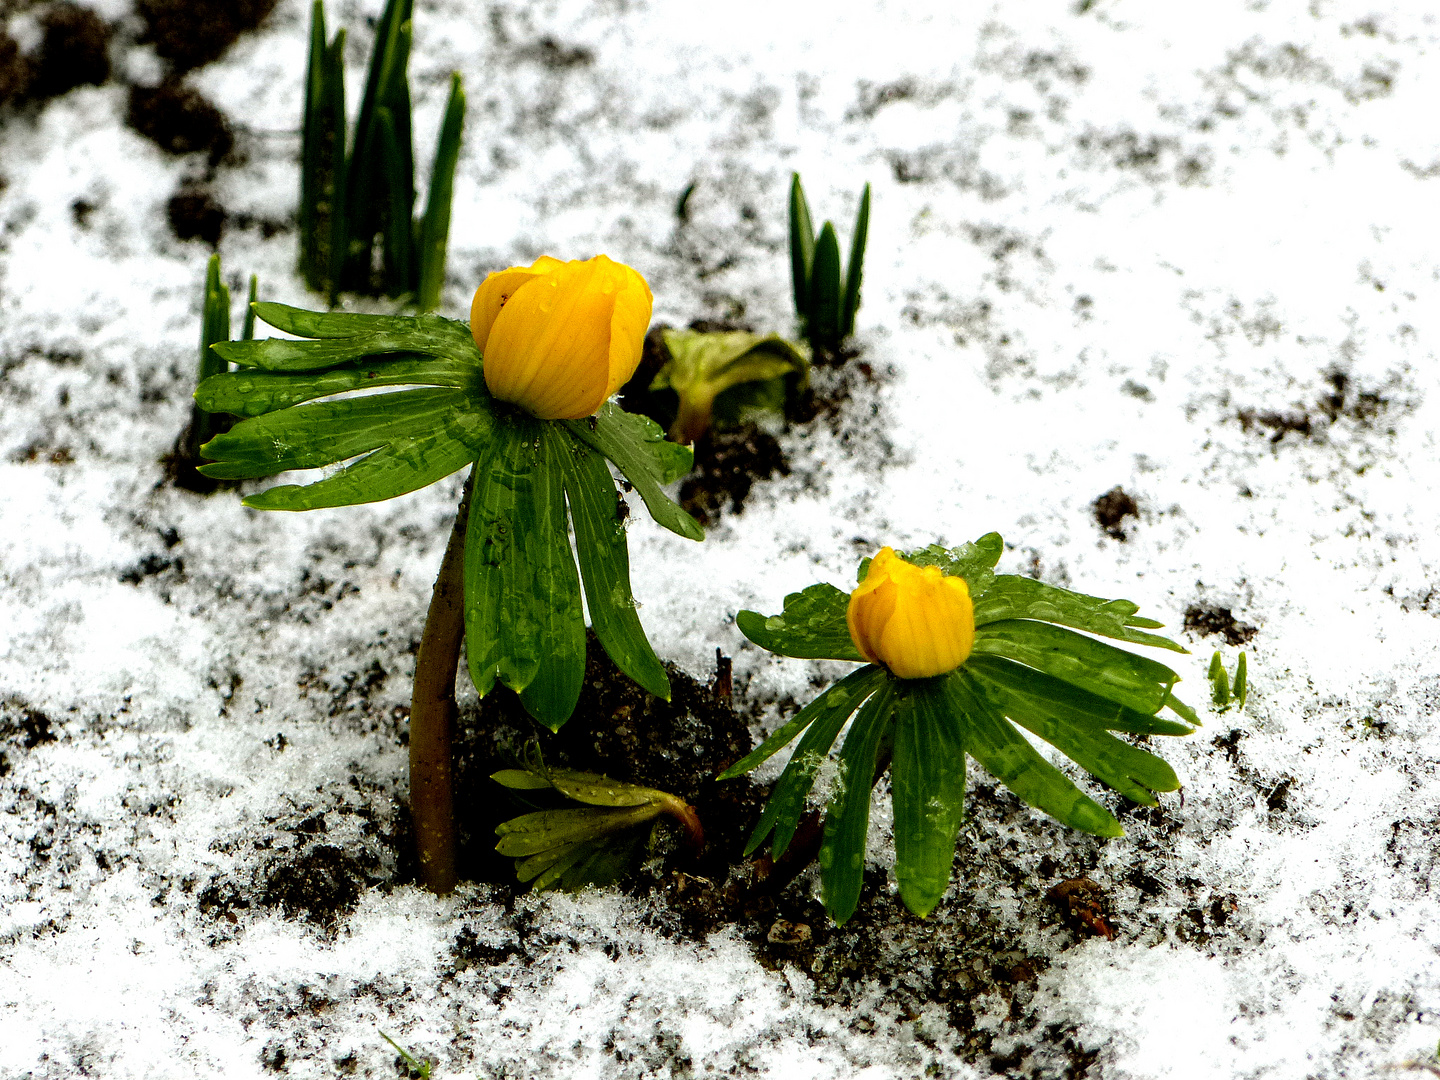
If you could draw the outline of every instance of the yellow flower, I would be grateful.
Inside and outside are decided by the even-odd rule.
[[[589,260],[564,262],[543,255],[529,267],[514,267],[489,274],[477,291],[472,305],[471,330],[484,358],[483,374],[493,397],[516,404],[540,419],[576,419],[592,415],[636,371],[652,310],[652,293],[642,276],[629,267],[599,255]]]
[[[847,611],[847,625],[856,647],[867,660],[883,663],[897,677],[906,679],[925,678],[948,672],[960,666],[970,655],[974,640],[973,606],[967,584],[961,577],[945,576],[937,566],[917,567],[900,559],[890,547],[885,547],[872,558],[865,580],[852,592]]]

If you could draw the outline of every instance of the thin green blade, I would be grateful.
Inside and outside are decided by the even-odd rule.
[[[771,652],[794,658],[825,658],[865,662],[850,636],[846,616],[850,596],[831,585],[820,583],[786,597],[781,615],[766,617],[754,611],[742,610],[736,615],[736,625],[747,638]]]
[[[1171,688],[1180,677],[1165,665],[1049,623],[1024,620],[1009,620],[986,624],[975,631],[974,655],[1000,655],[1034,668],[1123,705],[1154,715],[1167,703]]]
[[[831,346],[840,340],[842,291],[839,244],[833,225],[826,221],[816,241],[813,266],[810,281],[810,311],[807,323],[807,333],[812,342],[817,341]]]
[[[666,496],[661,486],[688,472],[692,461],[691,450],[665,440],[663,431],[649,418],[626,412],[607,402],[591,420],[564,421],[565,426],[576,438],[597,450],[612,462],[641,495],[650,514],[659,525],[689,539],[702,540],[705,532],[690,515]]]
[[[1223,665],[1221,654],[1217,649],[1213,655],[1208,670],[1207,675],[1211,683],[1212,703],[1216,708],[1224,709],[1231,703],[1231,694],[1228,675]]]
[[[325,286],[324,261],[321,251],[323,244],[319,231],[319,209],[324,183],[321,154],[324,143],[323,105],[327,38],[323,0],[313,0],[302,121],[301,183],[299,210],[300,271],[310,288],[320,291]]]
[[[884,672],[873,664],[852,672],[838,683],[811,701],[789,721],[771,735],[754,751],[722,772],[716,779],[721,781],[735,778],[754,769],[786,745],[818,719],[843,708],[845,719],[876,689],[884,677]],[[759,847],[757,838],[751,849]],[[763,839],[764,833],[758,833],[759,839]]]
[[[863,272],[863,263],[867,242],[871,200],[871,188],[868,182],[862,192],[847,268],[840,334],[842,339],[853,334],[855,320],[861,300],[861,288]]]
[[[1138,711],[1016,662],[995,656],[971,656],[966,668],[984,679],[986,683],[1051,704],[1067,712],[1083,716],[1088,723],[1101,729],[1141,735],[1189,736],[1195,729],[1190,725]]]
[[[789,245],[791,261],[793,298],[797,316],[804,322],[810,314],[809,290],[815,249],[815,234],[808,205],[799,174],[793,172],[789,196]]]
[[[435,324],[443,320],[404,331],[379,331],[347,337],[316,340],[293,340],[270,338],[257,341],[220,342],[213,350],[224,359],[246,367],[275,371],[316,371],[367,358],[395,354],[421,353],[447,357],[479,366],[479,355],[472,339],[462,339],[452,329]]]
[[[923,918],[936,906],[948,887],[958,833],[963,820],[966,779],[965,748],[960,740],[961,729],[949,712],[951,704],[942,680],[912,680],[898,693],[891,777],[897,879],[901,898],[909,910]]]
[[[566,845],[604,837],[654,818],[660,812],[657,806],[647,804],[639,807],[619,808],[590,807],[542,811],[523,815],[500,824],[495,830],[500,839],[495,849],[500,854],[510,856],[528,856]]]
[[[1111,813],[1083,793],[1057,769],[1043,758],[998,711],[979,684],[962,668],[946,678],[946,687],[951,699],[951,713],[962,721],[963,740],[967,751],[992,775],[1026,803],[1041,810],[1066,825],[1094,835],[1114,838],[1125,834]]]
[[[264,322],[286,333],[308,338],[351,338],[373,334],[405,334],[423,330],[434,331],[437,320],[425,320],[403,316],[387,316],[338,312],[316,312],[276,302],[260,302],[254,305],[255,314]]]
[[[408,156],[402,147],[395,114],[389,106],[381,106],[376,113],[385,195],[383,221],[383,254],[388,295],[397,298],[413,293],[415,280],[415,260],[413,223],[413,175],[406,171]]]
[[[1237,709],[1243,710],[1245,705],[1248,691],[1247,653],[1241,652],[1238,658],[1233,693]]]
[[[268,372],[250,369],[210,377],[196,389],[195,399],[200,407],[209,411],[252,417],[288,408],[304,402],[353,390],[397,386],[432,386],[465,390],[478,397],[482,380],[477,369],[446,358],[421,355],[392,354],[390,358],[364,363],[353,363],[315,373]]]
[[[436,146],[425,213],[422,222],[418,256],[420,265],[417,304],[420,311],[431,311],[439,306],[445,276],[455,174],[461,143],[466,103],[461,77],[458,72],[452,75],[450,93]]]
[[[207,443],[201,450],[217,464],[207,466],[217,477],[234,479],[267,476],[294,469],[320,468],[374,450],[399,437],[444,430],[452,413],[471,410],[472,403],[465,393],[451,389],[425,389],[315,403],[247,419]]]
[[[884,684],[887,676],[878,668],[870,665],[846,678],[855,682],[838,684],[815,701],[824,703],[809,723],[781,777],[774,787],[761,817],[747,843],[746,856],[758,849],[768,834],[772,836],[771,851],[774,858],[780,857],[788,847],[802,815],[816,776],[840,731],[861,703]],[[844,686],[847,692],[842,696],[830,697],[831,693]]]
[[[821,868],[822,901],[833,923],[840,926],[854,914],[862,887],[873,780],[880,746],[893,717],[893,696],[888,681],[861,708],[841,750],[838,775],[827,810],[824,833],[818,859]]]
[[[670,682],[641,625],[630,586],[628,546],[616,488],[603,458],[584,444],[576,442],[555,425],[544,425],[551,456],[561,467],[575,533],[576,548],[593,628],[603,648],[620,669],[650,693],[669,701]]]
[[[999,575],[975,605],[976,626],[1009,619],[1032,619],[1066,626],[1133,644],[1162,648],[1186,654],[1186,649],[1168,638],[1144,632],[1134,627],[1135,605],[1129,601],[1110,601],[1051,586],[1023,576]]]

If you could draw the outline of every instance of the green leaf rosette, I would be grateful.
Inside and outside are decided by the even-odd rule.
[[[211,462],[200,471],[218,479],[253,479],[295,470],[341,467],[313,483],[278,485],[243,499],[247,506],[268,510],[308,510],[384,500],[421,488],[474,464],[464,563],[465,623],[470,674],[482,696],[499,681],[516,691],[532,716],[553,730],[560,728],[576,706],[584,670],[583,586],[596,636],[618,666],[646,690],[668,700],[669,680],[642,630],[631,594],[625,520],[611,465],[638,491],[656,522],[690,540],[704,537],[695,521],[665,495],[662,486],[690,470],[691,451],[666,441],[658,425],[608,404],[586,420],[541,420],[491,397],[482,374],[482,357],[467,324],[435,316],[404,317],[312,312],[273,303],[257,303],[253,310],[264,322],[298,338],[219,343],[213,349],[240,370],[208,377],[195,392],[201,408],[244,418],[200,449]],[[579,572],[568,535],[573,527]]]
[[[794,740],[800,739],[750,839],[747,855],[769,839],[773,856],[783,854],[794,836],[818,772],[846,723],[855,718],[839,752],[837,780],[828,803],[820,859],[824,906],[837,924],[853,915],[861,890],[872,783],[888,762],[891,778],[897,877],[901,899],[914,914],[928,915],[948,886],[963,809],[967,754],[1029,805],[1078,830],[1107,838],[1124,835],[1118,820],[1036,751],[1020,729],[1043,740],[1134,803],[1154,805],[1153,792],[1177,790],[1179,781],[1164,760],[1111,734],[1187,736],[1200,721],[1194,711],[1171,693],[1180,676],[1165,665],[1096,638],[1185,652],[1176,642],[1149,632],[1162,624],[1139,616],[1136,604],[1084,595],[1018,576],[993,573],[1004,546],[996,532],[957,548],[930,547],[903,555],[903,561],[965,579],[973,605],[974,643],[968,658],[953,671],[927,678],[898,679],[880,663],[866,663],[812,701],[753,752],[720,775],[725,780],[750,771]],[[846,624],[850,595],[825,583],[786,596],[782,614],[767,617],[749,610],[737,614],[737,626],[751,641],[780,656],[865,662]]]

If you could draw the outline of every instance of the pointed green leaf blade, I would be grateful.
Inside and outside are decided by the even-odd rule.
[[[833,225],[826,221],[816,241],[813,266],[810,281],[810,311],[807,323],[807,334],[811,341],[829,345],[838,344],[840,338],[842,290],[839,245]]]
[[[619,512],[619,495],[603,458],[584,444],[573,440],[555,425],[544,425],[551,455],[561,466],[575,532],[576,548],[593,628],[601,644],[618,667],[648,692],[669,701],[671,684],[641,625],[631,590],[625,522]]]
[[[897,879],[901,898],[911,912],[925,918],[948,889],[958,833],[963,820],[966,779],[965,749],[960,740],[961,729],[949,712],[951,705],[942,680],[911,680],[897,696],[891,780]]]
[[[822,901],[833,923],[840,926],[854,914],[862,887],[872,788],[879,748],[893,717],[893,696],[888,681],[862,707],[842,747],[834,790],[827,808],[824,834],[818,859],[821,868]]]
[[[322,339],[359,337],[376,334],[404,334],[425,331],[433,331],[441,320],[399,316],[388,316],[339,312],[316,312],[272,301],[253,304],[253,309],[258,318],[281,331],[300,337]],[[455,324],[463,329],[464,324]]]
[[[999,686],[1008,692],[1019,693],[1085,718],[1086,722],[1101,729],[1140,735],[1189,736],[1195,729],[1190,725],[1138,711],[1026,666],[999,656],[971,656],[966,665],[967,669],[984,679],[987,685]]]
[[[458,72],[452,75],[450,92],[435,151],[426,208],[422,222],[418,255],[420,263],[417,305],[420,311],[430,311],[439,306],[445,276],[455,174],[461,143],[466,103],[461,77]]]
[[[1179,782],[1170,766],[1161,759],[1115,738],[1082,711],[1070,709],[1051,698],[1031,695],[983,678],[984,668],[971,667],[970,672],[985,689],[991,700],[1004,715],[1056,748],[1087,771],[1132,801],[1144,805],[1155,805],[1151,791],[1172,791],[1178,789]]]
[[[808,319],[810,312],[810,285],[815,249],[815,234],[808,205],[799,174],[793,172],[789,196],[789,246],[791,261],[793,298],[797,317],[803,322]]]
[[[999,575],[975,605],[976,626],[1009,619],[1032,619],[1066,626],[1133,644],[1162,648],[1181,653],[1188,651],[1172,640],[1136,629],[1132,620],[1136,605],[1128,601],[1110,601],[1052,586],[1023,576]]]
[[[551,769],[547,775],[551,785],[567,797],[594,806],[622,808],[642,806],[664,807],[674,797],[656,789],[617,781],[600,774],[568,769]]]
[[[818,698],[811,705],[823,702],[811,720],[804,727],[804,733],[781,777],[774,787],[761,817],[747,843],[745,855],[753,853],[772,832],[771,855],[777,859],[784,853],[793,837],[817,774],[841,729],[864,700],[884,685],[887,677],[879,667],[867,665]],[[843,687],[845,694],[834,694]]]
[[[994,655],[1009,658],[1138,711],[1153,714],[1168,703],[1170,689],[1180,677],[1165,665],[1052,624],[1025,620],[1005,620],[976,627],[974,655]]]
[[[425,386],[451,388],[465,391],[474,397],[485,398],[479,370],[447,358],[421,355],[393,354],[386,358],[348,364],[318,372],[273,372],[251,369],[213,376],[201,384],[195,395],[197,405],[209,411],[252,417],[285,409],[305,402],[354,390],[396,386]]]
[[[689,470],[692,456],[688,449],[666,441],[660,427],[647,418],[626,412],[607,402],[591,420],[562,421],[575,437],[598,451],[612,462],[641,495],[650,514],[659,525],[689,539],[700,540],[704,537],[703,529],[690,515],[666,496],[661,485],[672,481]]]
[[[717,780],[728,780],[753,770],[821,718],[843,708],[845,719],[875,690],[884,678],[883,670],[873,665],[868,665],[852,672],[838,683],[811,701],[790,720],[767,738],[762,745],[718,775]],[[751,850],[760,846],[757,838]],[[759,833],[759,839],[763,839],[764,833]]]
[[[1066,825],[1097,836],[1116,837],[1124,835],[1123,829],[1110,813],[1083,793],[1057,769],[1043,758],[998,711],[983,688],[962,668],[946,678],[947,691],[951,697],[952,715],[963,718],[962,736],[967,751],[992,775],[1026,803],[1041,810]]]
[[[501,823],[495,830],[500,839],[495,849],[499,854],[516,857],[533,855],[561,846],[604,837],[654,818],[659,812],[657,807],[647,804],[637,807],[619,808],[589,807],[541,811],[528,814]]]
[[[865,662],[865,657],[857,650],[849,631],[846,616],[850,595],[822,582],[786,597],[782,614],[769,617],[744,609],[736,615],[736,625],[747,638],[771,652],[794,658],[823,658]]]
[[[1233,692],[1237,710],[1244,710],[1248,689],[1248,677],[1246,652],[1241,652],[1238,659]]]
[[[868,182],[862,192],[847,268],[840,334],[842,339],[853,334],[855,320],[861,300],[861,288],[863,272],[863,263],[867,242],[871,200],[871,188]]]

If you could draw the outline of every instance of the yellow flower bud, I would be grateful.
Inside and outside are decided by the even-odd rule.
[[[847,611],[847,625],[857,649],[866,659],[884,664],[897,677],[907,679],[926,678],[954,670],[970,656],[974,641],[974,613],[968,586],[961,577],[945,576],[937,566],[917,567],[900,559],[890,547],[885,547],[872,558],[865,580],[852,592]]]
[[[599,255],[589,260],[565,262],[542,256],[529,267],[514,267],[489,274],[476,292],[471,311],[471,331],[483,355],[483,375],[494,398],[516,404],[540,419],[577,419],[591,415],[635,373],[652,311],[652,293],[642,276],[629,267]]]

